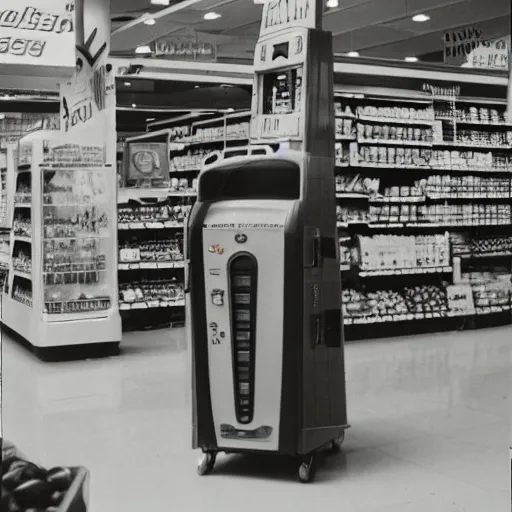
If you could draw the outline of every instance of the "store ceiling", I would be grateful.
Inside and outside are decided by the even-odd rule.
[[[510,33],[510,0],[339,0],[339,7],[327,10],[324,19],[324,29],[333,31],[335,52],[342,53],[357,50],[362,56],[401,59],[413,55],[432,61],[442,60],[442,37],[446,31],[469,25],[479,25],[489,39]],[[262,8],[251,0],[172,0],[169,7],[156,7],[148,0],[112,0],[112,18],[125,21],[113,23],[112,52],[118,55],[132,55],[137,46],[150,43],[158,37],[182,31],[186,28],[219,36],[218,57],[222,60],[238,59],[251,60],[254,46],[258,34]],[[428,14],[431,18],[426,24],[412,21],[412,16],[420,13]],[[152,26],[145,25],[140,18],[148,14],[155,16],[156,24]],[[214,21],[204,21],[204,14],[213,11],[222,16]]]

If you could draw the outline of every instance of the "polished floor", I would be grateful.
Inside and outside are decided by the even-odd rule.
[[[510,388],[512,328],[350,344],[346,349],[349,410],[351,425],[342,454],[324,459],[314,485],[296,484],[294,468],[277,459],[221,458],[213,475],[201,478],[196,475],[195,466],[198,454],[190,450],[190,397],[185,336],[182,330],[130,334],[125,336],[123,355],[113,359],[47,365],[34,359],[25,349],[4,336],[3,345],[4,390],[3,395],[4,435],[35,461],[47,464],[86,465],[91,471],[91,512],[151,512],[159,510],[245,512],[275,511],[282,508],[296,512],[323,510],[354,512],[459,512],[510,512],[509,412],[511,408]]]

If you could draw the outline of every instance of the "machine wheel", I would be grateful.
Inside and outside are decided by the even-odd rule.
[[[344,442],[345,438],[345,432],[343,432],[339,437],[331,441],[331,449],[332,453],[339,453]]]
[[[204,452],[201,457],[198,463],[197,467],[197,471],[200,476],[204,476],[210,474],[213,470],[216,460],[216,452]]]
[[[317,463],[316,458],[316,454],[312,454],[305,458],[300,466],[298,471],[299,481],[302,483],[309,483],[315,480],[316,473],[316,469]]]

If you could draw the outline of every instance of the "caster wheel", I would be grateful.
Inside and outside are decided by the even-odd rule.
[[[308,483],[312,482],[315,478],[316,474],[316,457],[313,455],[311,455],[300,465],[298,474],[300,483]]]
[[[332,453],[339,453],[344,442],[345,438],[345,433],[343,432],[338,438],[331,441],[331,449]]]
[[[204,476],[210,474],[213,470],[216,460],[216,453],[212,452],[205,452],[200,459],[197,466],[197,471],[200,476]]]

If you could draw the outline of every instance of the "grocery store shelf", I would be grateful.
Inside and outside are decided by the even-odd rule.
[[[356,141],[360,144],[382,145],[401,146],[424,147],[432,147],[433,144],[431,142],[421,141],[400,140],[382,139],[359,139]]]
[[[184,307],[186,302],[183,300],[154,300],[152,301],[140,301],[131,303],[123,302],[119,302],[119,307],[120,311],[146,310],[149,309],[165,308]]]
[[[512,257],[512,252],[490,252],[488,253],[481,253],[459,254],[454,254],[453,257],[463,259],[476,259],[495,258],[508,257]]]
[[[379,204],[384,203],[403,203],[407,204],[414,203],[422,203],[426,201],[426,196],[420,196],[416,197],[412,196],[406,197],[407,196],[398,197],[386,196],[381,198],[370,198],[371,203]]]
[[[486,315],[500,313],[510,311],[512,309],[510,305],[506,306],[494,306],[480,307],[476,307],[476,315]]]
[[[150,199],[164,201],[168,197],[169,193],[169,188],[119,188],[117,196],[117,203],[120,204],[128,203],[130,201],[140,201],[146,199]]]
[[[21,242],[32,243],[32,238],[27,236],[15,235],[14,238],[15,243],[17,241]]]
[[[454,269],[450,266],[446,266],[444,267],[423,267],[404,269],[390,269],[366,270],[362,270],[358,273],[360,277],[385,276],[407,275],[424,274],[428,274],[451,273]]]
[[[368,225],[368,222],[366,221],[353,221],[349,222],[337,222],[337,227],[340,228],[348,228],[354,226],[364,226]]]
[[[505,122],[488,122],[476,120],[466,120],[450,117],[444,116],[446,117],[439,117],[435,119],[438,121],[444,121],[455,122],[456,124],[463,125],[484,127],[497,128],[501,127],[504,128],[512,128],[512,124]]]
[[[502,145],[497,146],[497,145],[479,143],[475,142],[470,143],[466,143],[459,141],[443,141],[441,142],[435,142],[430,146],[435,147],[442,147],[459,148],[470,149],[474,151],[481,150],[486,150],[509,151],[512,149],[510,146]]]
[[[375,117],[363,115],[357,115],[357,121],[364,121],[377,123],[390,124],[406,125],[421,126],[432,126],[434,122],[434,119],[411,119],[388,117]]]
[[[13,272],[13,276],[19,277],[28,280],[32,281],[32,275],[29,273],[23,272],[18,270],[14,270]]]
[[[157,229],[184,229],[184,223],[177,223],[174,221],[169,221],[164,221],[139,222],[129,223],[118,223],[118,230],[134,230]]]
[[[118,265],[118,270],[123,271],[129,270],[152,269],[159,269],[184,268],[184,262],[182,261],[175,262],[169,261],[161,261],[157,262],[153,261],[147,261],[143,262],[120,262]]]
[[[434,312],[432,313],[419,313],[411,314],[413,313],[398,315],[387,315],[376,317],[364,317],[358,318],[344,317],[344,325],[364,325],[375,324],[392,323],[412,321],[435,319],[464,317],[473,315],[473,312]]]
[[[338,141],[346,141],[355,142],[356,140],[356,136],[354,135],[344,135],[336,134],[335,136],[335,140]]]
[[[14,203],[14,208],[17,209],[25,208],[30,209],[32,207],[31,203]]]
[[[430,166],[399,165],[392,165],[379,163],[365,162],[361,162],[349,166],[355,168],[364,168],[386,170],[392,171],[395,170],[418,171],[444,173],[487,173],[499,173],[512,174],[512,168],[507,168],[503,167],[497,168],[453,168]]]
[[[353,199],[362,199],[369,200],[370,198],[371,197],[367,194],[361,193],[338,192],[336,194],[337,199],[338,198]]]

